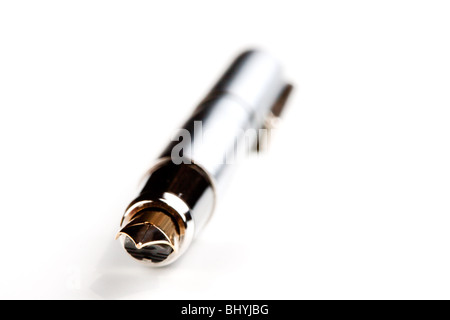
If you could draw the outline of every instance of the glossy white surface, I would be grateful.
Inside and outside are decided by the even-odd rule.
[[[0,199],[1,229],[0,298],[134,298],[158,299],[360,298],[450,298],[450,201],[450,58],[450,6],[449,2],[383,1],[372,2],[348,1],[226,1],[219,5],[210,1],[142,2],[78,1],[1,2],[0,7]],[[258,159],[251,159],[240,167],[211,222],[185,255],[171,267],[151,270],[129,258],[114,239],[125,207],[136,194],[138,181],[178,127],[237,53],[251,46],[263,47],[282,62],[287,78],[294,80],[295,91],[269,153]]]

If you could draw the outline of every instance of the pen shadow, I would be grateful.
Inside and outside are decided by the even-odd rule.
[[[108,244],[103,256],[101,258],[96,270],[96,276],[91,283],[90,288],[94,293],[105,299],[118,299],[142,292],[154,290],[160,286],[160,279],[162,269],[150,269],[143,264],[134,262],[123,252],[123,248],[119,245],[117,241],[112,240]]]
[[[211,278],[221,274],[236,265],[245,263],[245,254],[230,244],[218,245],[197,239],[190,247],[190,254],[182,256],[170,266],[157,268],[152,268],[129,257],[117,241],[112,240],[108,243],[96,269],[95,276],[89,287],[92,292],[104,299],[111,299],[132,298],[136,295],[144,293],[148,299],[161,292],[165,292],[170,283],[176,282],[178,286],[189,287],[195,279],[183,278],[188,275],[202,273],[206,281],[194,281],[197,288],[202,287],[202,282],[206,290]],[[234,256],[234,260],[229,258]],[[184,280],[179,283],[180,279]]]

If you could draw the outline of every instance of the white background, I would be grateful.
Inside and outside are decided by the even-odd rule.
[[[450,88],[450,3],[440,1],[225,1],[5,1],[0,4],[0,298],[36,298],[257,299],[371,299],[450,298]],[[284,64],[286,76],[297,87],[268,154],[247,160],[239,169],[210,224],[182,259],[170,267],[151,270],[129,258],[114,239],[124,209],[136,194],[138,181],[166,142],[236,54],[242,50],[254,46],[267,50]]]

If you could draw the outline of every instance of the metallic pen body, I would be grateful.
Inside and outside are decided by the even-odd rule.
[[[281,69],[277,61],[265,53],[258,51],[246,51],[235,60],[178,132],[176,137],[162,153],[156,164],[149,172],[148,178],[140,194],[128,207],[121,222],[121,229],[118,234],[122,238],[126,251],[135,258],[155,266],[167,265],[176,260],[188,247],[196,235],[205,225],[212,215],[216,202],[235,162],[251,148],[257,147],[260,129],[264,129],[268,118],[279,112],[281,100],[282,105],[291,87],[283,79]]]

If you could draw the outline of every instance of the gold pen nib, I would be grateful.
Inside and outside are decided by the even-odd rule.
[[[177,250],[179,239],[179,235],[176,226],[168,215],[160,211],[148,210],[139,213],[117,233],[116,239],[124,235],[124,247],[131,256],[139,260],[149,260],[154,263],[158,263],[167,259],[173,252]]]

